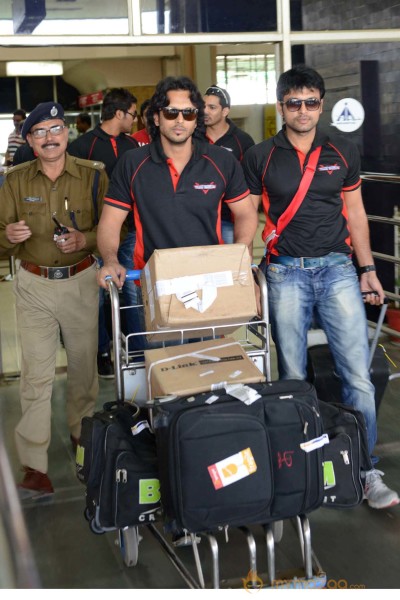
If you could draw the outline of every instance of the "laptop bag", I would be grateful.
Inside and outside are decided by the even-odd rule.
[[[329,436],[329,444],[323,446],[324,476],[324,484],[325,494],[323,506],[327,508],[335,508],[339,509],[355,507],[362,502],[364,491],[362,472],[372,469],[368,448],[365,420],[361,412],[341,404],[335,404],[319,401],[319,409],[323,420],[324,430]]]

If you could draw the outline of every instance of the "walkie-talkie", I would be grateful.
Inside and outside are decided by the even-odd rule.
[[[69,233],[68,228],[64,226],[63,227],[54,215],[52,218],[52,219],[56,226],[54,230],[54,235],[59,236],[66,233]]]

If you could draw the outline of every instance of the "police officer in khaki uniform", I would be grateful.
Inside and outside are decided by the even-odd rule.
[[[38,158],[10,169],[0,192],[0,255],[13,255],[21,261],[14,284],[18,327],[21,341],[21,382],[20,386],[22,417],[16,429],[16,445],[25,475],[18,487],[22,498],[55,493],[48,475],[48,451],[51,434],[51,399],[55,370],[56,352],[61,328],[68,363],[66,400],[67,421],[73,446],[79,441],[82,417],[93,414],[98,391],[97,362],[98,289],[96,279],[96,260],[92,253],[96,250],[96,226],[108,180],[103,164],[73,157],[67,154],[68,134],[62,106],[54,101],[38,104],[25,121],[22,134]],[[55,235],[54,216],[66,229]]]

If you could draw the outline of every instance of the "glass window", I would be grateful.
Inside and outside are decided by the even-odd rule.
[[[222,87],[227,89],[231,97],[232,105],[264,104],[270,104],[276,102],[276,87],[275,56],[272,54],[264,55],[219,55],[216,60],[217,68],[217,84]]]
[[[82,0],[76,1],[66,0],[62,2],[58,0],[35,0],[35,2],[27,2],[23,0],[2,0],[0,27],[0,35],[12,35],[16,33],[38,35],[125,35],[129,33],[128,20],[128,0],[97,0],[93,2]],[[14,6],[14,13],[11,7]],[[19,29],[14,31],[14,27]]]
[[[141,0],[141,25],[143,34],[170,33],[211,33],[271,31],[275,31],[277,27],[276,0],[251,0],[250,5],[242,0],[192,0],[184,2],[180,0]]]

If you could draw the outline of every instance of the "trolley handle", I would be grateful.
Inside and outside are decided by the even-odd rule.
[[[125,280],[129,280],[127,281],[134,280],[139,280],[141,271],[139,270],[127,270],[126,273]],[[105,277],[105,281],[108,281],[112,279],[113,278],[109,275],[108,275]]]
[[[126,280],[139,280],[140,278],[141,270],[130,270],[130,269],[126,271]]]
[[[121,405],[125,402],[124,397],[124,384],[121,365],[121,357],[120,353],[121,347],[121,341],[120,337],[121,331],[120,306],[119,299],[119,293],[117,288],[112,281],[112,277],[108,275],[105,279],[108,285],[111,303],[112,328],[114,351],[115,388],[116,404]],[[126,270],[126,280],[135,280],[140,279],[140,270]]]

